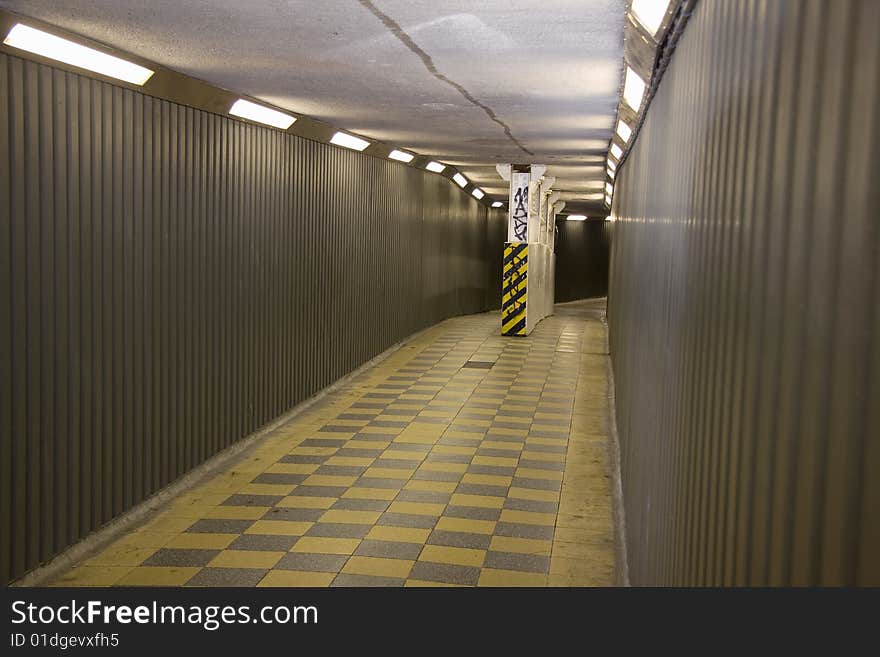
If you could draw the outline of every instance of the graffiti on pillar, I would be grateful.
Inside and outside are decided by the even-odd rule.
[[[515,239],[519,241],[527,241],[528,229],[528,182],[523,186],[519,186],[514,193],[514,202],[512,212],[513,230]]]

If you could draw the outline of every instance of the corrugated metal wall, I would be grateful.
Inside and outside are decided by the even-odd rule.
[[[715,0],[699,2],[648,112],[646,123],[617,180],[609,308],[631,582],[643,585],[823,585],[880,584],[880,283],[880,137],[880,39],[880,4],[874,0]]]
[[[462,193],[450,180],[400,165],[213,115],[24,60],[0,54],[0,435],[0,535],[0,577],[5,582],[26,572],[176,478],[411,333],[447,317],[499,306],[503,217]]]
[[[555,250],[556,254],[555,302],[564,302],[588,298],[606,296],[608,288],[608,275],[610,248],[610,223],[600,220],[591,220],[579,222],[560,219],[556,221],[557,230]]]

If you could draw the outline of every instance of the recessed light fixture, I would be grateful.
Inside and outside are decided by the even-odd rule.
[[[634,111],[638,112],[644,95],[646,84],[639,75],[631,68],[627,65],[623,94],[623,99]]]
[[[617,126],[616,132],[621,138],[624,142],[628,141],[632,133],[630,126],[621,120],[619,120]]]
[[[467,179],[460,173],[456,173],[453,177],[453,180],[463,189],[468,183]]]
[[[503,203],[500,201],[496,201],[492,203],[491,207],[495,208],[499,208],[503,206]]]
[[[407,163],[411,162],[415,156],[411,153],[395,149],[390,152],[388,156],[391,159]]]
[[[604,221],[609,222],[613,220],[611,216],[609,215],[605,217]]]
[[[619,159],[622,154],[622,150],[618,145],[614,144],[612,144],[610,151],[612,156],[616,159],[620,160]]]
[[[296,120],[296,118],[288,114],[242,99],[238,99],[229,110],[229,114],[285,130],[291,126]]]
[[[610,182],[606,182],[605,185],[606,195],[610,196],[611,195],[613,194],[613,186]]]
[[[433,172],[440,173],[444,171],[447,165],[434,161],[432,161],[427,164],[425,168],[429,171]]]
[[[568,221],[579,221],[581,222],[586,220],[586,216],[584,215],[576,214],[574,215],[568,215],[566,219]]]
[[[611,196],[606,195],[605,198],[605,204],[610,207],[612,203],[612,199]]]
[[[359,138],[344,132],[335,132],[329,143],[358,151],[362,151],[370,145],[369,141]]]
[[[607,163],[608,168],[613,172],[616,171],[617,166],[613,161],[609,159]]]
[[[483,198],[484,196],[484,192],[480,189],[475,187],[472,191],[472,195],[479,200]]]
[[[614,180],[616,174],[615,173],[615,172],[609,169],[607,172],[608,177]]]
[[[655,36],[666,14],[669,4],[669,0],[632,0],[631,11],[634,18],[645,27],[647,31]]]
[[[6,45],[26,51],[51,59],[140,86],[147,82],[154,72],[142,66],[40,30],[19,23],[12,27],[3,42]]]

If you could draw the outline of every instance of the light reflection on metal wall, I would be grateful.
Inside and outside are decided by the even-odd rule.
[[[472,200],[447,179],[400,165],[206,113],[21,59],[0,54],[0,486],[0,577],[5,582],[26,572],[176,478],[410,334],[447,317],[499,306],[504,216]]]
[[[617,180],[609,308],[631,581],[635,584],[713,585],[880,584],[880,263],[878,97],[880,93],[880,3],[872,1],[712,0],[698,5],[648,112],[646,123]]]

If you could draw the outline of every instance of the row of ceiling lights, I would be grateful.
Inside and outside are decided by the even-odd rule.
[[[670,4],[670,0],[631,0],[630,15],[655,38],[663,22]],[[627,64],[625,75],[622,101],[638,116],[647,88],[646,82]],[[612,142],[607,160],[607,180],[605,184],[605,203],[609,208],[612,202],[614,183],[620,158],[623,154],[623,148],[619,145]],[[625,122],[622,118],[618,118],[615,132],[625,147],[633,133],[633,126]]]
[[[23,24],[19,23],[12,27],[3,42],[6,45],[67,64],[142,87],[152,76],[154,71],[134,63]],[[237,99],[227,111],[230,115],[287,131],[298,119],[289,114],[245,99]],[[372,142],[343,131],[336,131],[329,143],[361,152],[366,149]],[[404,163],[411,163],[416,155],[404,150],[395,149],[388,154],[387,158]],[[427,171],[441,174],[446,168],[445,164],[431,160],[424,166]],[[470,183],[465,176],[457,172],[451,179],[463,190]],[[470,194],[480,201],[485,195],[484,191],[475,186]],[[496,201],[491,204],[493,208],[503,207],[502,201]]]

